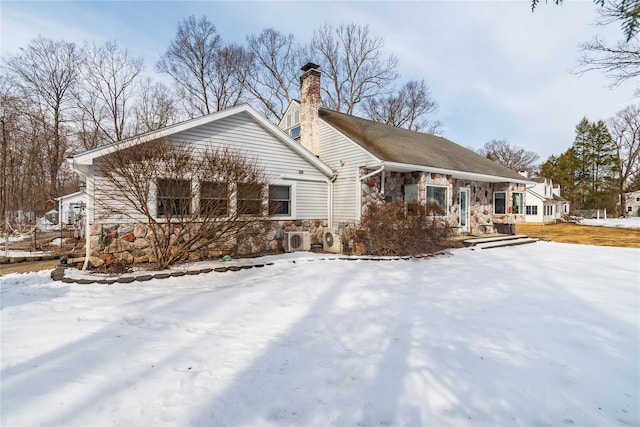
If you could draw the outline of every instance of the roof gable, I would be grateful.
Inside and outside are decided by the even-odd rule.
[[[74,165],[91,165],[94,159],[124,148],[161,138],[169,137],[194,128],[218,121],[237,114],[246,114],[266,131],[273,135],[292,151],[306,160],[328,176],[332,176],[332,170],[323,162],[302,146],[294,141],[283,131],[260,114],[248,104],[242,105],[176,124],[157,130],[78,154],[70,158]]]
[[[382,161],[465,172],[474,174],[495,176],[518,182],[529,181],[521,175],[445,138],[399,128],[322,108],[319,112],[321,119],[339,131],[371,153]]]

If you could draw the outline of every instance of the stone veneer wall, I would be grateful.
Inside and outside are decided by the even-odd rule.
[[[493,215],[493,191],[506,191],[510,193],[514,191],[525,192],[527,187],[523,184],[490,183],[486,182],[454,179],[450,176],[441,174],[415,172],[409,173],[385,172],[385,193],[381,194],[381,174],[375,175],[364,180],[361,185],[362,191],[361,201],[362,215],[366,215],[370,206],[385,203],[385,201],[404,201],[404,185],[418,184],[418,202],[424,206],[427,185],[449,186],[449,211],[447,215],[447,221],[450,227],[459,227],[459,193],[461,188],[470,188],[470,233],[479,235],[500,232],[512,232],[513,224],[525,221],[525,215]],[[361,176],[367,175],[371,170],[361,169]]]
[[[488,234],[496,232],[493,222],[493,183],[454,179],[453,182],[453,189],[450,202],[451,204],[451,215],[457,226],[459,226],[459,212],[460,208],[459,201],[459,192],[461,188],[470,188],[470,214],[469,233],[475,235]]]
[[[505,214],[497,214],[493,215],[493,221],[495,225],[496,232],[506,234],[515,234],[515,223],[525,222],[526,218],[525,211],[520,214],[513,214],[509,213]],[[526,184],[512,184],[502,183],[495,186],[494,191],[503,191],[507,192],[507,203],[509,203],[512,192],[520,192],[524,194],[525,199],[523,202],[523,212],[526,204]],[[507,209],[510,209],[509,204],[507,204]]]
[[[145,224],[129,224],[90,224],[90,236],[89,241],[92,257],[98,257],[107,263],[120,262],[127,264],[136,263],[154,262],[155,258],[152,246],[152,242],[149,238],[149,230]],[[216,258],[222,255],[229,254],[244,256],[271,253],[278,253],[284,251],[284,244],[285,232],[298,231],[306,231],[310,233],[311,243],[322,243],[322,230],[327,221],[321,220],[285,220],[283,221],[270,221],[271,226],[264,238],[250,237],[234,244],[232,248],[228,249],[215,248],[192,253],[189,257],[191,261]]]

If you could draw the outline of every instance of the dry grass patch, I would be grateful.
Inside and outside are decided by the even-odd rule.
[[[594,226],[590,226],[568,223],[544,224],[522,223],[516,225],[516,234],[525,234],[529,236],[562,243],[590,244],[590,245],[623,247],[640,248],[640,229]]]

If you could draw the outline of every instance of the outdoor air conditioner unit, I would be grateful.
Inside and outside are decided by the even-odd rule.
[[[302,251],[309,251],[311,248],[310,236],[309,232],[285,232],[284,250],[287,252]]]
[[[324,227],[323,232],[323,249],[325,252],[329,252],[338,254],[342,253],[343,246],[341,237],[339,234],[339,229],[331,227]]]

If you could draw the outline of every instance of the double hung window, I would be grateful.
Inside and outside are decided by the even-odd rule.
[[[229,215],[229,197],[228,184],[225,182],[201,182],[200,187],[200,215],[203,217],[223,217]]]
[[[238,183],[237,188],[237,209],[239,214],[246,215],[258,216],[262,214],[262,186],[257,184]]]
[[[291,187],[282,185],[269,185],[269,216],[291,216]]]

